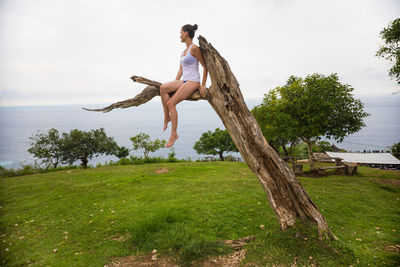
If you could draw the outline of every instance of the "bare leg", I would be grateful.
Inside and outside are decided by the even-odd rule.
[[[174,80],[176,81],[169,82],[161,85],[160,88],[160,94],[162,102],[164,113],[164,125],[163,130],[165,131],[167,128],[168,122],[171,121],[167,104],[170,98],[168,93],[176,91],[183,82],[180,80]]]
[[[177,133],[178,117],[176,106],[177,104],[191,95],[194,91],[200,87],[200,82],[188,81],[180,86],[179,88],[172,98],[167,102],[167,106],[169,111],[170,118],[172,122],[172,125],[171,136],[167,144],[166,143],[166,148],[168,148],[172,146],[178,138],[179,137]]]
[[[177,133],[178,114],[177,113],[176,106],[174,105],[169,105],[169,110],[170,118],[172,122],[171,136],[167,144],[166,143],[166,148],[167,148],[171,147],[178,138],[179,137]]]
[[[164,111],[164,124],[163,131],[165,131],[167,129],[168,123],[171,119],[170,120],[169,112],[168,108],[166,104],[170,98],[168,94],[169,93],[160,93],[161,95],[162,103]]]

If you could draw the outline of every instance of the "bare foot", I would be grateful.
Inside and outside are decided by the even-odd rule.
[[[164,132],[167,128],[169,120],[170,121],[171,121],[170,117],[168,117],[164,119],[164,126],[163,130]]]
[[[171,136],[167,144],[166,143],[166,148],[168,148],[172,146],[173,146],[174,143],[178,138],[179,137],[176,133],[175,135],[171,135]]]

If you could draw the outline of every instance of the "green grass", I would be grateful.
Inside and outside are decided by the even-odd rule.
[[[0,179],[0,245],[0,266],[103,266],[116,257],[145,254],[156,248],[159,254],[167,255],[181,266],[192,266],[208,256],[225,254],[233,252],[230,248],[221,245],[218,241],[241,238],[250,235],[257,236],[254,241],[245,246],[247,256],[241,264],[252,262],[261,266],[276,264],[290,266],[296,256],[299,266],[310,265],[310,256],[321,266],[394,266],[400,262],[399,253],[389,250],[400,241],[400,188],[392,182],[400,177],[400,172],[360,167],[358,176],[350,177],[334,175],[322,178],[298,178],[326,218],[333,232],[340,240],[332,242],[318,240],[316,230],[308,225],[301,225],[284,232],[280,231],[276,216],[270,206],[260,183],[245,163],[231,162],[185,162],[116,166],[106,166],[93,169],[77,169]],[[169,172],[155,173],[165,167]],[[265,225],[265,230],[260,229],[259,225]]]

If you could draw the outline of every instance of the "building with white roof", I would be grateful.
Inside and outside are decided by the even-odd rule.
[[[332,152],[325,152],[331,157],[338,157],[343,159],[343,162],[351,162],[356,163],[360,165],[378,166],[395,167],[400,167],[400,160],[395,157],[389,153],[354,153]]]

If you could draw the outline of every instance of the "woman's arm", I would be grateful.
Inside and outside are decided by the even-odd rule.
[[[207,78],[208,73],[203,56],[202,55],[199,47],[197,46],[195,46],[190,50],[193,51],[193,56],[197,58],[201,64],[203,68],[203,77],[200,89],[200,93],[202,96],[205,95],[205,91]]]
[[[182,76],[182,66],[180,63],[180,67],[175,80],[180,80],[180,79]]]

